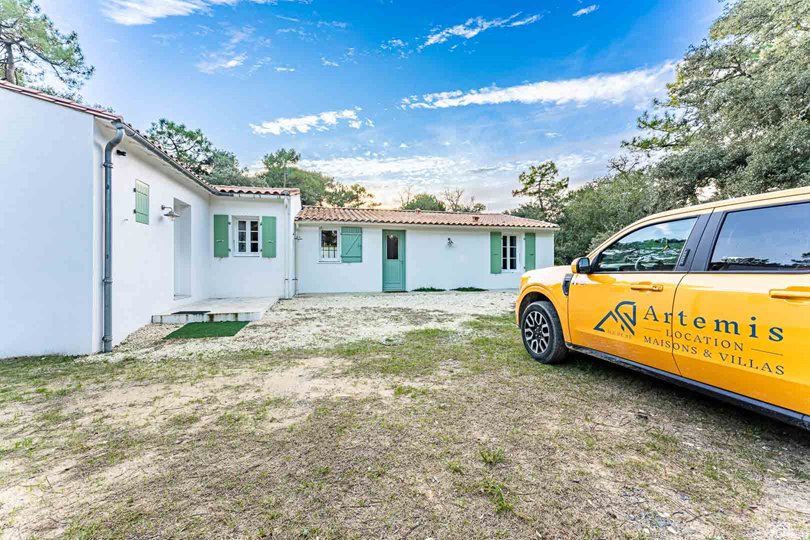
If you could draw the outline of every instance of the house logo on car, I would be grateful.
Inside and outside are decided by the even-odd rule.
[[[635,327],[637,319],[637,312],[636,303],[632,301],[623,301],[619,303],[601,319],[594,329],[600,332],[606,332],[605,325],[611,321],[620,326],[621,332],[628,332],[632,335],[635,335]]]

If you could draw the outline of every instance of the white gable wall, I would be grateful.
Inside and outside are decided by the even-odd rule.
[[[113,152],[113,294],[113,343],[117,344],[132,332],[151,322],[152,315],[177,309],[188,303],[209,297],[208,265],[212,248],[209,226],[209,193],[128,137],[116,148],[127,152],[127,156],[120,156]],[[97,120],[93,153],[97,164],[94,187],[94,269],[93,351],[100,350],[103,325],[102,283],[103,275],[103,223],[104,189],[102,166],[104,147],[115,133],[107,121]],[[174,275],[174,221],[163,216],[161,205],[174,206],[176,198],[190,206],[185,212],[191,212],[191,240],[190,297],[175,298]],[[137,223],[135,217],[135,183],[137,179],[149,185],[149,224]]]
[[[0,251],[2,258],[0,275],[0,357],[52,353],[76,354],[89,351],[92,345],[91,329],[93,274],[92,260],[93,238],[93,218],[92,197],[94,165],[92,147],[94,121],[91,116],[9,91],[0,91],[0,106],[5,126],[0,132],[0,189],[3,194],[3,206],[0,212]]]
[[[520,277],[524,272],[524,232],[534,232],[536,239],[536,268],[551,266],[554,260],[554,232],[545,230],[497,229],[473,229],[466,227],[449,227],[388,225],[384,226],[355,223],[329,224],[298,223],[297,267],[299,279],[298,290],[302,293],[357,292],[382,292],[382,254],[383,230],[406,230],[406,289],[411,290],[423,287],[450,289],[467,286],[488,289],[518,289]],[[362,227],[363,259],[361,263],[320,262],[320,228],[339,228],[343,226]],[[490,235],[492,231],[518,235],[518,271],[490,274]],[[448,246],[448,238],[452,239],[454,245]]]

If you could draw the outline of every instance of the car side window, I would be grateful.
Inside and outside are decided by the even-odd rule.
[[[597,258],[595,272],[607,273],[622,272],[666,272],[674,270],[682,251],[697,220],[696,217],[650,225],[634,231],[617,240],[601,252]]]
[[[723,221],[708,270],[718,272],[810,272],[810,203],[801,203],[743,210],[728,213]]]

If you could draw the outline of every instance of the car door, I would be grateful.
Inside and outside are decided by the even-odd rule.
[[[612,243],[595,257],[591,273],[574,275],[569,294],[569,326],[573,345],[616,356],[675,374],[679,373],[672,354],[671,343],[672,306],[676,290],[690,263],[688,256],[697,245],[703,228],[708,220],[708,215],[669,219],[640,226]]]
[[[805,414],[810,414],[810,200],[756,207],[730,207],[713,215],[695,259],[692,271],[681,283],[675,298],[674,355],[684,377]]]

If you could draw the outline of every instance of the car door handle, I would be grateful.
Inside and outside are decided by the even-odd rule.
[[[643,283],[634,283],[630,285],[631,290],[644,291],[660,292],[664,289],[663,285],[659,284]]]
[[[805,291],[782,289],[784,290],[775,289],[769,290],[769,295],[771,298],[784,299],[797,299],[810,300],[810,291]]]

